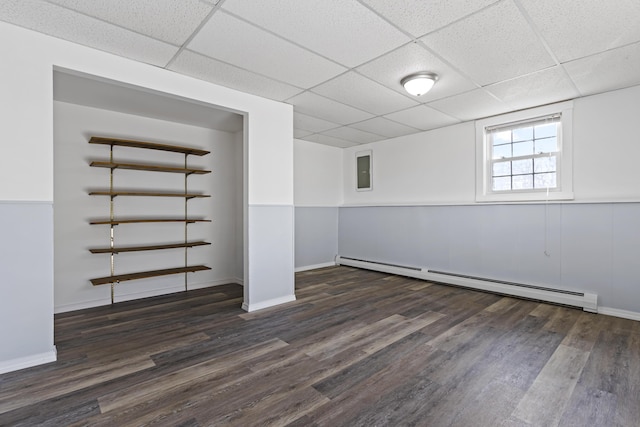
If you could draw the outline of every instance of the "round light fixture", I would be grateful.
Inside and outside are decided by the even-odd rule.
[[[428,92],[434,85],[438,78],[437,74],[428,72],[420,72],[408,76],[402,79],[401,82],[402,85],[408,93],[414,96],[420,96]]]

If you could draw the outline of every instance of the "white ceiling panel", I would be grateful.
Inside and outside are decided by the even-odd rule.
[[[280,81],[304,88],[313,86],[346,71],[344,68],[334,63],[267,32],[225,13],[218,11],[210,19],[188,45],[189,49],[245,69],[251,70]]]
[[[538,37],[515,5],[512,0],[506,0],[498,3],[421,39],[429,47],[442,56],[480,85],[485,85],[508,79],[540,70],[555,65],[553,60]]]
[[[426,130],[433,129],[453,124],[459,122],[457,119],[427,106],[423,105],[421,105],[402,111],[384,116],[387,118],[421,130]]]
[[[299,138],[307,141],[336,147],[341,148],[346,148],[354,146],[359,145],[359,144],[349,141],[344,140],[342,139],[320,134],[314,134],[312,135],[301,138]]]
[[[305,130],[295,129],[294,130],[293,135],[294,133],[294,138],[299,139],[308,136],[312,134],[313,133]]]
[[[312,91],[319,94],[376,115],[381,115],[418,105],[418,102],[396,92],[354,72],[348,72],[312,89]]]
[[[403,78],[411,74],[422,71],[429,71],[438,74],[439,79],[430,92],[414,99],[422,103],[468,91],[477,87],[473,82],[461,75],[437,57],[417,43],[410,43],[402,47],[362,66],[357,68],[357,71],[390,88],[402,93],[406,93],[400,83]]]
[[[309,131],[313,133],[320,132],[335,128],[342,126],[337,123],[331,122],[314,117],[303,114],[299,112],[294,112],[293,122],[294,128]]]
[[[409,37],[405,35],[364,6],[356,1],[333,0],[279,0],[263,1],[263,6],[258,6],[255,0],[230,0],[222,4],[223,8],[279,35],[295,42],[348,67],[354,67],[365,61],[372,59],[409,41]]]
[[[369,143],[385,139],[384,136],[374,134],[349,127],[345,126],[342,127],[323,132],[322,134],[362,144],[365,143]]]
[[[137,0],[133,1],[127,0],[111,1],[63,0],[48,0],[48,1],[108,22],[175,45],[182,45],[197,28],[212,10],[212,6],[196,0]]]
[[[352,124],[351,123],[350,127],[391,138],[415,133],[418,129],[401,124],[383,117],[378,117],[361,122]]]
[[[563,65],[572,80],[576,85],[583,96],[636,85],[640,85],[640,42],[631,45],[588,57],[569,62]]]
[[[294,106],[296,111],[308,115],[344,125],[365,120],[374,117],[371,114],[310,92],[305,92],[286,101]]]
[[[301,92],[301,89],[271,79],[207,57],[184,49],[178,56],[174,62],[170,65],[169,69],[180,73],[238,90],[251,93],[268,98],[281,101],[289,98]]]
[[[177,53],[178,48],[139,34],[69,10],[49,3],[33,0],[2,0],[0,4],[0,15],[3,20],[17,25],[36,30],[55,37],[71,41],[81,40],[84,45],[147,63],[163,67]]]
[[[431,0],[426,5],[424,0],[408,0],[400,1],[378,0],[362,0],[382,15],[417,38],[447,25],[484,7],[496,2],[498,0],[460,0],[456,1],[446,0]]]
[[[454,116],[463,121],[478,119],[504,113],[512,109],[505,103],[498,100],[482,89],[478,89],[473,91],[436,101],[429,104],[438,110],[448,114]]]
[[[517,110],[551,103],[574,98],[579,95],[577,90],[561,66],[556,66],[545,70],[511,80],[495,84],[484,88],[498,98],[510,106],[512,109]]]
[[[593,0],[565,0],[561,1],[519,0],[560,62],[564,62],[583,57],[602,51],[622,46],[633,42],[640,41],[640,2],[636,0],[617,0],[613,1]]]

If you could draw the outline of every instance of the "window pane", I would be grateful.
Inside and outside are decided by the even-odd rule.
[[[492,179],[492,190],[495,191],[502,191],[511,190],[511,177],[497,177]]]
[[[513,146],[513,155],[514,157],[519,156],[528,156],[533,154],[533,148],[534,144],[533,141],[524,141],[526,142],[514,143]]]
[[[542,124],[535,127],[535,138],[538,139],[538,138],[555,137],[557,134],[557,123],[550,123],[548,124]]]
[[[507,145],[494,146],[493,148],[493,152],[492,159],[508,158],[512,157],[511,150],[511,144],[505,144]]]
[[[514,190],[523,189],[532,189],[533,187],[533,175],[521,175],[517,176],[513,176],[512,181],[513,179],[513,188]]]
[[[547,172],[556,172],[556,156],[552,156],[550,157],[546,157],[538,158],[534,159],[534,173]]]
[[[535,142],[535,153],[541,153],[558,152],[557,141],[557,137],[551,137],[553,138],[537,139]]]
[[[537,174],[535,176],[535,188],[557,188],[556,177],[556,172],[551,172],[553,173],[549,173]]]
[[[501,131],[503,132],[498,132],[492,133],[492,141],[493,145],[497,145],[506,144],[511,142],[511,131]]]
[[[511,175],[511,162],[498,162],[493,164],[493,172],[492,176],[496,177],[497,176],[504,176]]]
[[[512,173],[515,175],[525,174],[529,174],[533,173],[533,159],[525,159],[512,162]]]
[[[520,141],[533,140],[533,127],[524,127],[522,128],[515,129],[511,132],[513,132],[513,142]]]

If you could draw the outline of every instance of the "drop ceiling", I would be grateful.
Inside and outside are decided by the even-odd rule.
[[[333,146],[346,147],[392,138],[511,111],[594,94],[640,84],[640,0],[430,0],[3,0],[0,4],[0,20],[193,77],[294,105],[294,137]],[[418,98],[404,92],[399,82],[406,75],[419,71],[433,71],[440,76],[432,91]]]

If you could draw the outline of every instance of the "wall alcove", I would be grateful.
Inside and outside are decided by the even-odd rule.
[[[56,70],[53,75],[54,155],[54,311],[60,312],[111,304],[109,286],[93,287],[89,279],[110,274],[110,255],[91,253],[89,249],[110,244],[109,227],[90,226],[92,219],[109,217],[109,204],[102,198],[87,195],[91,190],[109,187],[109,173],[89,166],[91,162],[109,159],[109,148],[87,143],[93,135],[181,145],[209,151],[211,155],[189,158],[189,166],[212,170],[210,174],[188,176],[189,190],[212,196],[188,202],[189,215],[212,220],[188,225],[189,238],[201,239],[213,244],[187,250],[190,261],[209,266],[210,270],[123,282],[116,286],[114,298],[116,302],[181,291],[186,288],[193,289],[227,283],[242,283],[244,270],[243,115],[199,102],[88,75]],[[119,217],[179,217],[184,214],[185,200],[180,198],[121,198],[115,206]],[[113,257],[118,271],[123,273],[180,266],[186,256],[184,247],[150,252],[142,251]],[[124,169],[113,175],[114,187],[132,190],[162,188],[168,191],[184,191],[185,174],[150,172]],[[119,245],[171,243],[185,238],[185,228],[165,223],[148,223],[138,227],[115,226]],[[114,146],[113,155],[119,162],[142,162],[168,166],[176,163],[175,154],[154,150],[120,149]]]

